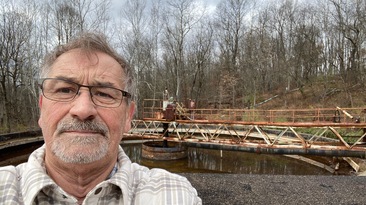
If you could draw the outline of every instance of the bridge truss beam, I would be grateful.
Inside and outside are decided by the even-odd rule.
[[[257,122],[227,121],[189,120],[182,120],[170,121],[154,119],[133,120],[132,128],[127,136],[131,135],[143,138],[164,139],[163,124],[168,124],[168,128],[165,132],[169,132],[168,140],[184,142],[189,146],[204,148],[224,150],[232,150],[250,152],[274,154],[301,155],[311,155],[328,156],[351,157],[366,158],[366,145],[364,141],[366,134],[364,130],[366,123],[279,123]]]

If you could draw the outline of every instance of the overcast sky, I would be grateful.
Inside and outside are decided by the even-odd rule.
[[[119,14],[123,4],[125,3],[125,0],[111,0],[112,4],[111,7],[117,15],[118,14]],[[208,11],[213,11],[216,7],[216,5],[222,0],[199,0],[206,4],[207,6]],[[155,1],[153,0],[148,0],[148,2],[151,1]]]

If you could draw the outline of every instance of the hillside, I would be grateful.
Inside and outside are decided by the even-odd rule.
[[[285,87],[281,88],[274,92],[260,95],[257,100],[257,109],[298,109],[302,108],[306,109],[313,108],[333,108],[337,106],[344,108],[355,108],[364,107],[366,103],[366,90],[365,86],[358,84],[349,85],[338,78],[336,78],[326,81],[320,79],[312,83],[305,84],[302,88],[290,88],[288,92],[285,92]]]

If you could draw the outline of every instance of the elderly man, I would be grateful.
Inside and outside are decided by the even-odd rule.
[[[0,204],[127,204],[198,204],[202,203],[195,190],[186,178],[160,169],[149,169],[143,166],[131,162],[122,149],[119,144],[124,133],[130,129],[130,124],[134,113],[135,105],[131,99],[133,90],[133,75],[125,60],[118,55],[107,43],[102,35],[89,33],[81,35],[68,44],[56,48],[54,52],[47,56],[41,69],[39,85],[42,92],[39,98],[39,104],[40,112],[39,125],[42,129],[45,145],[33,152],[29,158],[28,162],[17,166],[0,167]]]

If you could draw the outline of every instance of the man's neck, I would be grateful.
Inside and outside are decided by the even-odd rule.
[[[47,156],[45,162],[47,173],[64,191],[78,199],[79,202],[82,202],[89,191],[93,189],[96,185],[105,180],[109,175],[115,165],[116,161],[107,162],[101,160],[93,163],[87,164],[65,164],[54,159],[52,160],[47,160]]]

